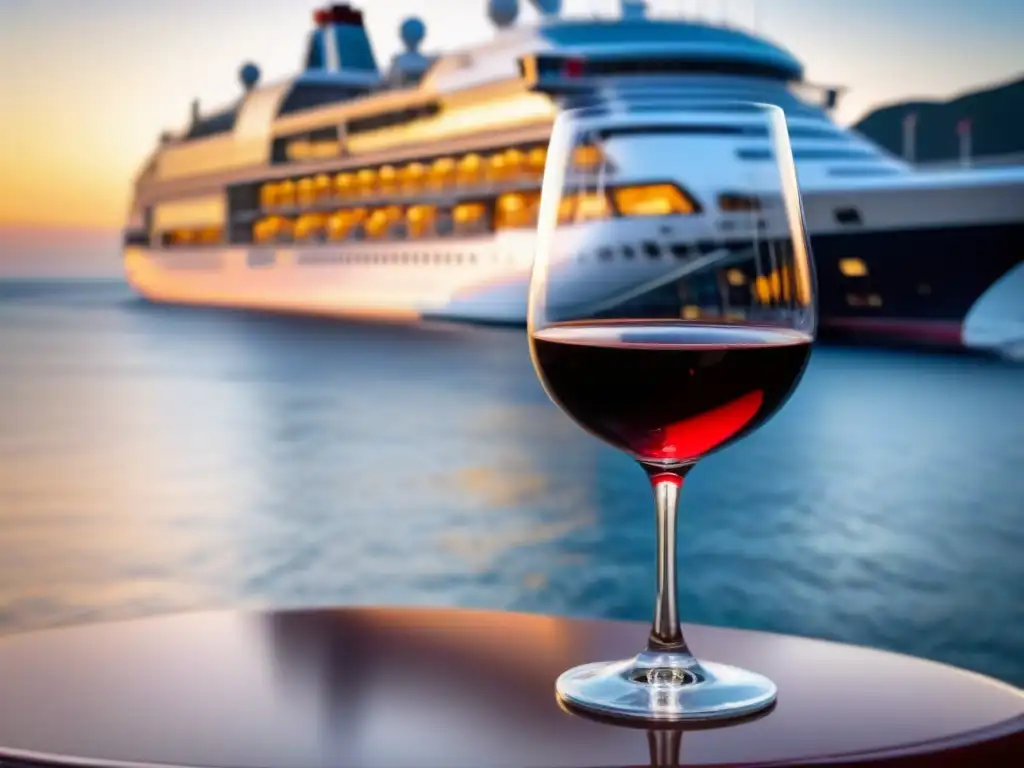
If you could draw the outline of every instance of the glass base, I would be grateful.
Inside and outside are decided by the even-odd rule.
[[[700,662],[687,653],[669,653],[645,652],[623,661],[590,663],[566,671],[556,681],[556,692],[560,699],[571,707],[606,717],[659,722],[691,722],[745,718],[772,705],[777,697],[776,685],[764,676],[738,668],[712,662]]]

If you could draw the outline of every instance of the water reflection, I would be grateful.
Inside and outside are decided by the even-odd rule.
[[[442,328],[382,328],[153,307],[82,287],[0,301],[0,632],[165,611],[243,604],[442,604],[650,620],[654,574],[651,498],[636,464],[587,436],[547,401],[530,366],[525,338],[518,331]],[[687,481],[680,524],[681,609],[685,620],[829,637],[925,655],[1024,683],[1024,595],[1006,585],[1024,583],[1024,532],[1018,522],[1024,488],[1022,368],[965,359],[818,347],[802,385],[787,408],[750,439],[701,463]]]

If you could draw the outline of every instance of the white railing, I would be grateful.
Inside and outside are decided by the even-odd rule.
[[[922,162],[914,165],[916,169],[926,170],[949,169],[964,167],[992,167],[1024,165],[1024,152],[1008,154],[972,157],[965,163],[958,159]]]

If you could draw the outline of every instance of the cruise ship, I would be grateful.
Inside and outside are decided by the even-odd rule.
[[[747,31],[691,19],[655,18],[636,0],[623,0],[620,18],[563,18],[558,0],[530,0],[539,12],[537,23],[518,23],[518,0],[492,0],[487,8],[496,36],[480,46],[430,56],[420,51],[427,29],[416,17],[405,20],[399,33],[405,48],[384,71],[375,58],[359,9],[335,4],[315,11],[303,69],[291,79],[264,85],[252,63],[240,68],[240,98],[228,108],[204,112],[195,101],[186,130],[164,134],[137,177],[124,239],[124,273],[135,290],[150,301],[393,321],[431,319],[524,324],[540,188],[552,124],[560,110],[668,95],[707,103],[753,101],[780,105],[786,112],[815,257],[821,335],[876,338],[1014,353],[1024,350],[1024,167],[920,172],[830,118],[840,90],[810,87],[800,62],[783,48]],[[716,115],[687,137],[685,151],[629,171],[596,222],[594,247],[579,254],[579,285],[599,269],[606,299],[662,296],[704,254],[693,234],[702,228],[716,239],[751,222],[751,213],[729,189],[729,179],[771,159],[768,139]],[[615,155],[614,138],[602,145],[583,149]],[[675,308],[690,316],[702,312],[698,303]]]

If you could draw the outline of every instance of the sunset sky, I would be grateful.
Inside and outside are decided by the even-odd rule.
[[[182,127],[194,97],[210,110],[230,101],[238,92],[237,69],[245,59],[259,63],[265,81],[286,77],[297,69],[316,2],[301,0],[0,0],[0,175],[0,272],[117,270],[117,231],[126,209],[131,178],[163,129]],[[787,47],[805,63],[810,81],[845,85],[850,89],[837,116],[842,123],[853,122],[876,105],[911,97],[946,98],[963,90],[1008,79],[1024,71],[1020,32],[1024,27],[1024,3],[1019,0],[650,0],[653,12],[695,14],[748,27],[756,17],[761,33]],[[486,15],[486,0],[355,0],[364,11],[378,59],[384,65],[400,47],[396,30],[403,17],[416,12],[428,23],[426,50],[445,49],[486,40],[494,34]],[[619,0],[564,0],[563,7],[569,15],[616,12]],[[534,17],[525,0],[521,0],[521,23]]]

